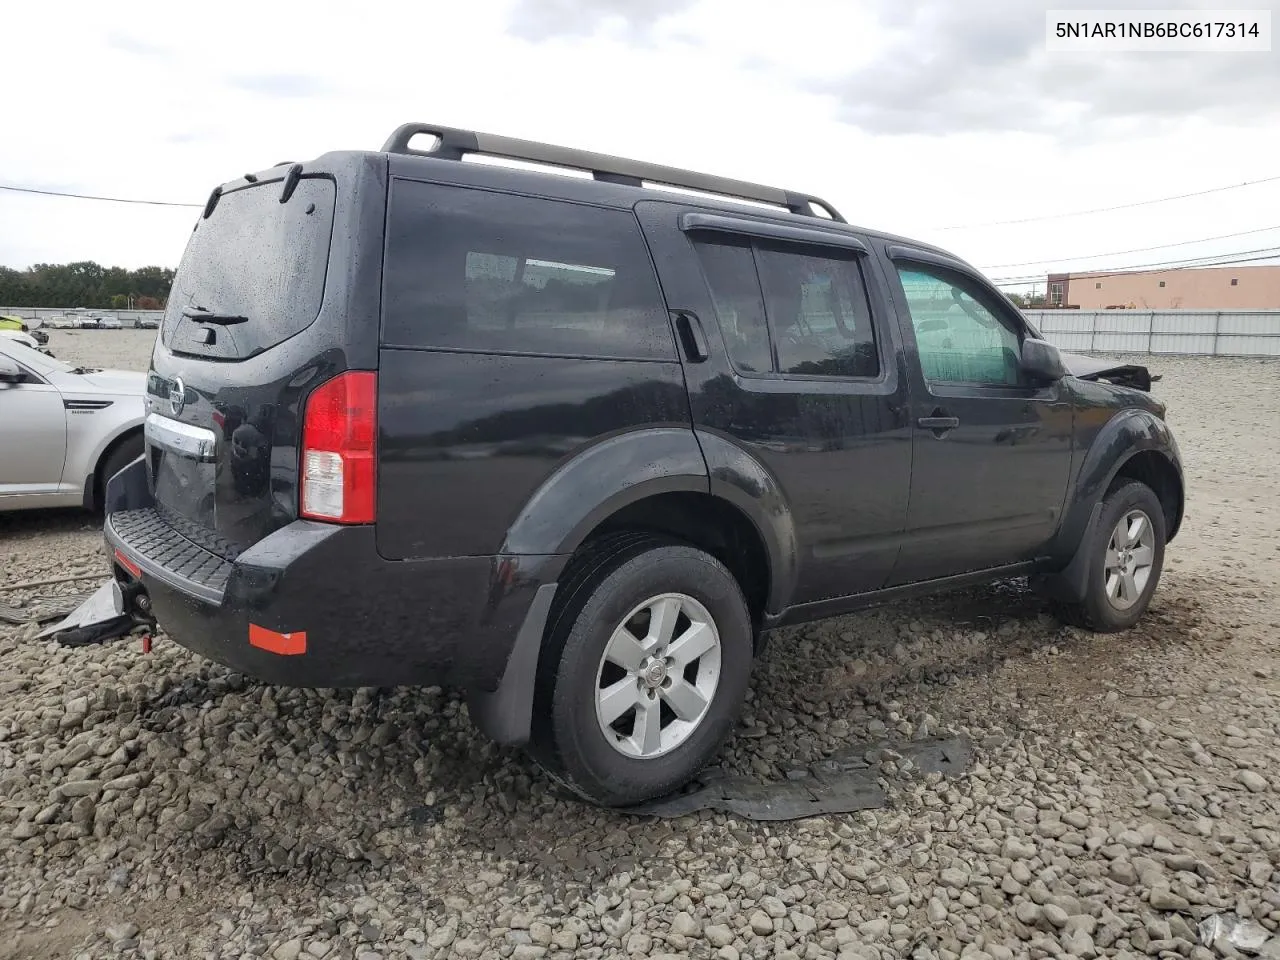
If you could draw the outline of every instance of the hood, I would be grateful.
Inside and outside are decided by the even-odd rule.
[[[1146,366],[1109,358],[1060,352],[1061,357],[1071,375],[1083,380],[1100,381],[1149,392],[1153,382],[1158,381],[1161,377],[1151,375]]]
[[[123,394],[134,395],[140,398],[144,397],[146,385],[146,374],[139,372],[123,370],[103,369],[84,374],[67,374],[72,382],[65,384],[66,389],[74,392]]]

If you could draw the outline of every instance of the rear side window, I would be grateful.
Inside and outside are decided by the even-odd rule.
[[[855,256],[819,255],[796,248],[760,246],[755,250],[777,352],[779,372],[786,374],[850,377],[875,377],[879,371],[879,362],[866,295]]]
[[[170,346],[179,327],[198,325],[196,320],[184,318],[182,310],[247,317],[246,322],[220,327],[219,342],[233,348],[230,354],[243,357],[275,345],[309,326],[318,316],[324,292],[334,214],[335,185],[329,178],[303,177],[287,203],[280,203],[281,183],[267,182],[222,194],[209,218],[198,220],[175,277],[162,328],[162,341]]]
[[[877,377],[881,366],[864,282],[855,254],[773,242],[719,237],[695,243],[730,358],[740,372],[863,378]]]
[[[632,213],[571,203],[399,180],[393,186],[384,271],[383,340],[388,344],[432,348],[636,359],[676,360],[673,333],[647,250]]]
[[[708,283],[720,328],[731,360],[740,371],[751,373],[767,373],[773,370],[764,304],[749,242],[727,240],[699,243],[697,248]]]

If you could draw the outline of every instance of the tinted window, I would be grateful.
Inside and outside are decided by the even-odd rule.
[[[272,346],[308,327],[317,318],[322,301],[329,255],[335,200],[334,182],[324,178],[302,178],[288,203],[280,204],[281,186],[277,180],[223,194],[208,219],[199,219],[177,271],[163,322],[162,339],[170,345],[180,324],[192,324],[182,318],[182,309],[200,307],[212,313],[246,316],[247,322],[218,328],[219,342],[234,346],[230,353],[241,357]]]
[[[793,248],[760,245],[755,251],[778,358],[778,366],[781,373],[871,378],[879,373],[879,363],[867,299],[856,258],[804,252]]]
[[[995,312],[980,302],[960,283],[947,278],[946,272],[918,265],[898,268],[912,321],[924,375],[929,380],[1015,386],[1020,383],[1019,366],[1020,339],[1015,331],[1001,322]]]
[[[384,274],[384,340],[388,343],[430,347],[609,357],[676,359],[674,338],[648,253],[633,215],[627,212],[408,181],[394,182]]]
[[[736,368],[744,372],[853,377],[873,377],[879,373],[879,361],[867,298],[859,266],[855,257],[740,239],[719,239],[696,243],[728,352]],[[777,356],[776,367],[770,349],[770,331]]]
[[[750,243],[726,241],[697,243],[697,249],[709,286],[721,331],[731,360],[736,368],[745,372],[766,373],[773,369],[763,303]]]

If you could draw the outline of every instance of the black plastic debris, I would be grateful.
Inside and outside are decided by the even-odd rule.
[[[76,647],[98,644],[130,634],[136,621],[130,614],[117,614],[113,592],[113,580],[107,580],[92,594],[61,620],[38,633],[35,639],[53,639],[63,646]]]
[[[885,796],[878,782],[883,761],[893,759],[901,770],[909,765],[920,773],[961,774],[972,759],[972,746],[966,738],[954,737],[907,741],[882,741],[852,745],[821,761],[787,772],[786,780],[765,782],[727,772],[721,768],[710,768],[681,792],[625,809],[627,813],[673,818],[704,810],[721,810],[754,821],[783,821],[884,807]]]

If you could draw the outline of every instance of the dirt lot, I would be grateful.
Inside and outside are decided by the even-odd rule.
[[[1196,923],[1209,914],[1236,913],[1275,933],[1280,921],[1280,514],[1280,362],[1151,358],[1189,467],[1189,516],[1147,621],[1126,635],[1099,637],[1061,627],[1021,588],[985,588],[779,633],[757,669],[745,720],[727,753],[731,767],[769,780],[854,742],[955,731],[973,738],[977,759],[964,775],[940,780],[885,764],[886,809],[767,825],[709,812],[671,821],[601,812],[564,797],[519,752],[493,748],[471,730],[462,704],[441,690],[297,691],[263,686],[197,659],[161,636],[148,657],[132,642],[72,652],[29,640],[30,628],[0,628],[0,958],[85,956],[333,958],[541,957],[968,958],[1231,955],[1198,945]],[[98,532],[84,515],[43,513],[0,518],[0,585],[105,569]],[[79,362],[144,368],[153,331],[54,332],[54,352]],[[0,600],[32,602],[60,588],[0,593]]]

